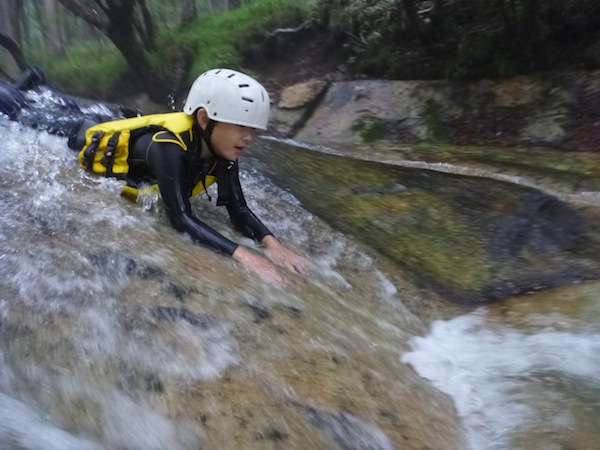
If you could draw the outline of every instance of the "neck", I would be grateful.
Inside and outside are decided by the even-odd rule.
[[[210,150],[209,150],[207,145],[204,139],[200,139],[200,158],[202,159],[206,159],[214,156]]]

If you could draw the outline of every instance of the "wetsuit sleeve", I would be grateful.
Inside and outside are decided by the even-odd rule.
[[[230,255],[237,249],[238,244],[226,238],[193,215],[189,197],[191,186],[188,159],[184,150],[178,144],[166,142],[151,142],[145,151],[147,163],[157,179],[160,192],[167,210],[172,226],[179,231],[188,233],[194,241],[217,252]]]
[[[259,242],[265,237],[273,234],[248,207],[245,200],[239,178],[239,169],[238,162],[236,161],[232,164],[225,164],[219,169],[218,178],[218,198],[217,205],[225,205],[227,209],[235,229],[247,237],[251,238]]]

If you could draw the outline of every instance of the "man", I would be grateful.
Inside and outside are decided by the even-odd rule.
[[[270,102],[268,94],[264,87],[254,79],[237,71],[226,69],[214,69],[203,73],[192,85],[182,113],[157,114],[104,123],[92,126],[84,122],[78,132],[69,139],[69,147],[79,149],[79,161],[84,169],[127,180],[125,193],[136,196],[139,187],[149,184],[157,185],[174,228],[190,235],[195,242],[221,253],[231,256],[251,271],[268,280],[283,284],[285,280],[273,264],[279,265],[295,273],[305,274],[308,268],[305,260],[279,242],[270,231],[249,209],[244,198],[238,175],[238,159],[255,139],[257,129],[266,130],[269,116]],[[235,228],[264,247],[267,258],[226,238],[193,215],[189,198],[203,191],[215,181],[218,185],[217,205],[225,205]]]

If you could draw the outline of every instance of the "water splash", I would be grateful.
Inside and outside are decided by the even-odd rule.
[[[428,336],[413,338],[413,351],[402,355],[402,361],[412,365],[420,375],[432,381],[436,387],[452,396],[468,431],[470,450],[510,449],[519,448],[518,440],[522,434],[543,431],[536,448],[543,448],[544,442],[549,445],[559,436],[567,434],[582,417],[575,417],[577,404],[600,411],[600,341],[595,334],[564,332],[549,327],[530,333],[490,322],[486,316],[486,308],[448,321],[435,322]],[[586,386],[596,393],[573,401],[573,388],[580,391]],[[561,317],[561,321],[568,321],[568,317]]]

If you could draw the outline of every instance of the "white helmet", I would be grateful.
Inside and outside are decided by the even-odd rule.
[[[212,69],[199,76],[192,85],[185,103],[183,109],[186,114],[191,115],[199,108],[203,108],[207,111],[209,118],[215,121],[240,125],[263,130],[267,129],[270,107],[269,95],[264,87],[254,79],[242,73],[228,69]]]

